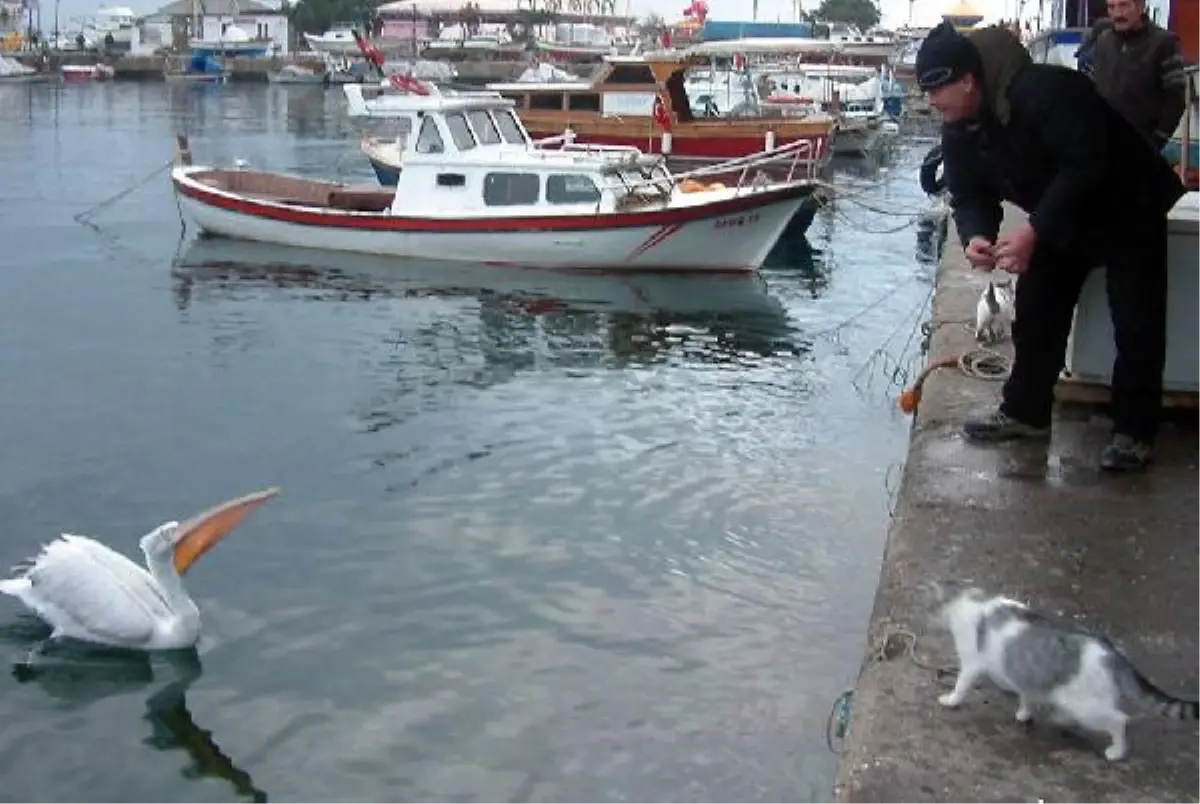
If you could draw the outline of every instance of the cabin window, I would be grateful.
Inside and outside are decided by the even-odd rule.
[[[507,143],[519,145],[526,143],[521,127],[517,121],[515,116],[510,110],[495,110],[494,115],[501,134]]]
[[[434,119],[426,116],[422,121],[416,145],[416,152],[424,154],[444,153],[444,142]]]
[[[466,151],[475,147],[476,142],[464,115],[458,112],[446,114],[445,118],[453,141],[459,151]]]
[[[568,95],[568,109],[574,111],[601,112],[601,95],[593,93],[578,93]]]
[[[500,135],[487,110],[468,110],[467,115],[476,136],[481,144],[486,145],[498,144],[502,141]]]
[[[450,173],[442,173],[437,175],[436,182],[438,187],[464,187],[466,183],[464,174]]]
[[[485,204],[491,206],[528,205],[537,203],[540,189],[540,180],[538,174],[522,173],[505,173],[498,172],[486,174],[483,191]]]
[[[656,84],[657,82],[652,71],[648,65],[642,64],[616,64],[605,79],[605,83],[614,84]]]
[[[411,119],[406,117],[396,118],[395,125],[395,140],[403,149],[411,136],[413,124]]]
[[[553,204],[592,203],[599,201],[601,194],[592,179],[588,175],[574,174],[566,175],[552,175],[547,178],[546,187],[546,200]]]
[[[561,93],[531,93],[529,97],[529,108],[535,110],[545,110],[556,111],[562,109],[563,101]]]

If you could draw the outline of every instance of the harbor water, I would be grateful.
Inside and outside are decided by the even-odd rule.
[[[782,242],[759,277],[572,275],[306,252],[183,235],[167,172],[177,130],[190,134],[194,160],[372,181],[337,89],[108,83],[0,87],[0,565],[16,563],[62,532],[87,534],[138,560],[137,538],[161,523],[268,485],[284,488],[186,576],[206,628],[197,654],[130,654],[65,645],[51,649],[30,672],[8,672],[46,632],[12,600],[0,600],[0,799],[121,801],[472,800],[715,801],[828,800],[836,762],[825,737],[831,705],[857,674],[909,422],[895,407],[896,386],[916,363],[933,274],[929,238],[905,216],[926,205],[915,167],[929,143],[902,142],[889,161],[835,174],[862,204],[843,199],[818,213],[807,239]]]

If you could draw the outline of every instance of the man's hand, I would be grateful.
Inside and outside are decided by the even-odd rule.
[[[995,266],[1011,274],[1020,275],[1027,270],[1036,245],[1037,235],[1032,227],[1027,222],[1010,233],[999,237],[995,249]]]
[[[992,270],[996,265],[996,260],[992,243],[984,237],[977,236],[970,239],[965,248],[965,255],[969,263],[978,270]]]

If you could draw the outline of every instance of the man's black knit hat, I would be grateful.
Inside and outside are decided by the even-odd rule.
[[[947,22],[943,22],[930,31],[922,43],[917,54],[916,67],[918,85],[925,92],[955,81],[969,73],[979,75],[982,70],[979,52],[968,39]]]

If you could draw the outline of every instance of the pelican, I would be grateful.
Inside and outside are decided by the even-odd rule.
[[[87,536],[65,534],[44,546],[38,555],[13,567],[11,577],[0,581],[0,591],[17,598],[53,629],[49,637],[31,650],[27,663],[50,642],[65,637],[113,647],[149,650],[168,650],[194,647],[200,637],[200,618],[198,608],[185,589],[181,579],[191,566],[254,510],[279,492],[277,486],[223,503],[184,522],[168,521],[139,539],[147,569]]]

